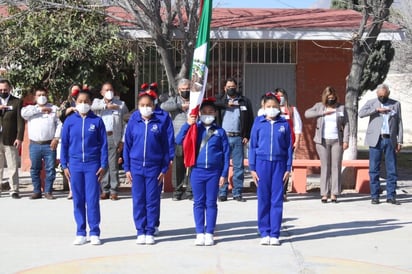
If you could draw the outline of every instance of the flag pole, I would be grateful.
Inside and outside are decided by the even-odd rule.
[[[200,5],[200,20],[196,44],[193,57],[193,61],[191,69],[191,74],[190,81],[191,81],[189,110],[188,113],[193,116],[198,116],[200,107],[206,90],[208,70],[210,41],[210,25],[212,14],[212,0],[201,0]],[[193,124],[190,128],[183,142],[184,158],[185,167],[192,167],[195,163],[197,144],[197,125]]]

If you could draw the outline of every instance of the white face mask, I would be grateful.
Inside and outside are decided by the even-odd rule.
[[[200,115],[200,119],[203,124],[208,125],[212,124],[215,119],[215,116],[213,115]]]
[[[153,110],[152,107],[139,107],[139,110],[142,116],[145,117],[149,117],[153,114]]]
[[[281,111],[277,108],[266,108],[265,111],[266,116],[271,117],[269,118],[273,118],[277,116],[280,112]]]
[[[285,103],[285,99],[282,95],[282,97],[280,97],[280,103],[279,103],[282,107]]]
[[[90,105],[85,103],[81,103],[76,105],[76,109],[80,114],[84,114],[88,113],[90,109]]]
[[[109,99],[109,101],[113,99],[114,95],[113,91],[109,90],[107,91],[106,92],[104,96],[108,101]]]
[[[45,105],[47,102],[47,97],[43,95],[42,95],[38,97],[37,97],[36,101],[38,105]]]

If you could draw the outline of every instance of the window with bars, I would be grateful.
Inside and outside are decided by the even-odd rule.
[[[227,78],[231,77],[237,79],[240,84],[243,80],[244,64],[295,64],[297,59],[297,48],[296,41],[236,40],[221,41],[211,40],[208,82],[209,83],[208,96],[214,95],[223,90],[223,81]],[[166,92],[168,88],[166,75],[161,64],[161,59],[156,50],[154,45],[146,46],[145,50],[140,50],[138,60],[139,63],[137,76],[139,83],[157,81],[162,91]],[[174,41],[174,60],[178,69],[180,67],[181,51],[183,45],[182,41]]]

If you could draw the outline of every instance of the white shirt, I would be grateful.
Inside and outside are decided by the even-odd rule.
[[[43,113],[38,105],[30,105],[23,107],[21,111],[21,115],[24,119],[28,121],[28,135],[30,140],[39,142],[44,141],[49,141],[55,138],[60,138],[61,128],[61,124],[60,120],[57,115],[57,111],[58,107],[54,105],[48,103],[44,106],[51,108],[53,110],[49,113]]]
[[[383,120],[381,131],[381,134],[390,134],[389,121],[389,119],[390,113],[381,113],[380,115],[382,116]],[[388,108],[383,104],[381,104],[381,108]]]
[[[302,126],[303,126],[301,118],[299,112],[298,112],[296,107],[292,107],[293,111],[293,130],[295,134],[301,134],[302,132]],[[290,115],[288,114],[282,114],[282,118],[283,116],[286,120],[290,120]],[[282,113],[285,113],[286,108],[283,106],[280,107]]]
[[[337,116],[336,112],[333,113],[328,115],[325,115],[324,119],[323,136],[324,139],[338,139],[337,117]]]
[[[119,110],[111,110],[106,108],[106,103],[104,98],[100,99],[94,99],[92,104],[91,109],[95,114],[101,117],[105,126],[107,132],[113,132],[114,141],[116,145],[122,140],[122,136],[124,131],[124,124],[123,117],[128,111],[127,107],[123,101],[114,98],[111,103],[119,106]]]
[[[3,99],[1,96],[0,99],[1,105],[7,105],[8,103],[8,101],[10,97],[10,92],[8,97]],[[11,110],[12,108],[12,106],[9,106],[8,109]],[[2,132],[2,126],[0,126],[0,132]]]

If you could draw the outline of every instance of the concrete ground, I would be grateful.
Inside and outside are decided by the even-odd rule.
[[[317,191],[302,195],[290,193],[289,201],[284,204],[284,220],[280,239],[282,246],[260,246],[256,223],[256,212],[257,204],[255,192],[246,193],[247,202],[241,203],[231,200],[218,204],[219,210],[215,239],[217,245],[209,247],[193,246],[195,236],[191,200],[172,201],[171,195],[163,194],[160,233],[154,246],[135,245],[136,234],[132,219],[132,204],[128,186],[123,185],[119,201],[101,200],[102,223],[101,246],[73,246],[75,231],[72,202],[66,199],[67,192],[55,190],[56,200],[30,200],[31,188],[28,173],[21,173],[22,199],[12,200],[5,191],[0,198],[0,218],[1,222],[0,237],[0,273],[214,273],[412,273],[412,262],[410,252],[412,245],[412,180],[400,181],[397,192],[401,205],[386,204],[382,195],[381,205],[372,205],[368,196],[344,191],[337,204],[322,204]],[[56,189],[61,188],[59,180],[55,184]]]

